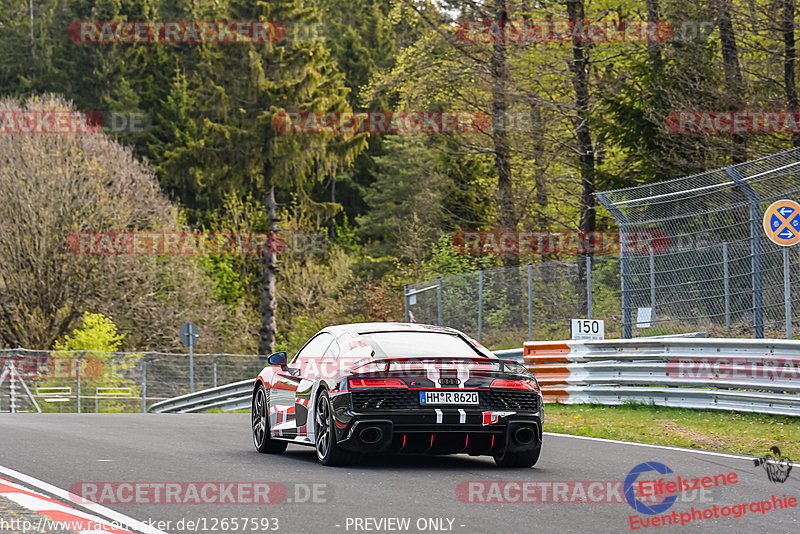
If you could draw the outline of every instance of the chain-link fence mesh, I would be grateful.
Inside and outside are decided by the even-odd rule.
[[[592,254],[592,317],[605,320],[607,337],[631,337],[674,334],[702,331],[722,336],[790,337],[799,330],[797,323],[800,313],[800,246],[779,247],[768,238],[762,221],[765,213],[776,200],[800,198],[800,149],[793,149],[727,168],[673,180],[597,194],[598,199],[618,222],[621,246],[618,254]],[[463,274],[406,286],[406,305],[410,321],[451,326],[483,339],[484,343],[495,348],[516,347],[524,337],[540,340],[566,339],[569,335],[570,318],[588,317],[585,256],[569,261],[543,260],[534,264]],[[800,211],[785,210],[771,221],[771,233],[790,237],[800,235]],[[531,299],[527,296],[529,268],[531,272]],[[527,320],[529,301],[533,320]],[[592,236],[586,233],[587,250]]]
[[[584,255],[570,260],[545,260],[537,263],[492,269],[450,276],[408,285],[406,289],[406,305],[409,322],[439,324],[461,330],[493,349],[518,348],[525,339],[549,340],[570,338],[570,318],[587,318],[589,295],[586,280],[586,260]],[[606,320],[606,335],[618,337],[620,324],[619,259],[614,255],[598,255],[591,256],[591,295],[593,318]]]
[[[637,235],[648,234],[654,238],[653,253],[637,247],[621,254],[623,285],[623,335],[642,335],[643,316],[652,315],[648,332],[669,333],[703,330],[716,335],[783,337],[786,332],[786,309],[791,323],[796,322],[800,309],[800,291],[795,290],[788,300],[784,290],[784,249],[768,239],[762,226],[763,215],[771,204],[780,199],[796,199],[800,190],[800,150],[794,149],[749,162],[680,179],[598,194],[598,198],[614,216],[623,234]],[[796,288],[800,275],[800,249],[793,245],[786,252],[790,288]],[[799,229],[789,225],[788,234],[797,234]]]
[[[80,413],[101,412],[140,412],[154,403],[190,392],[190,354],[145,352],[133,353],[108,352],[38,351],[19,349],[2,349],[0,353],[0,412],[17,411],[36,411],[36,404],[44,412],[76,412],[80,401]],[[256,377],[265,364],[265,358],[255,355],[211,354],[194,354],[194,386],[195,391]]]

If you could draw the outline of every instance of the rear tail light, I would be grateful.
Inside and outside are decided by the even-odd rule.
[[[348,379],[349,389],[381,388],[406,388],[408,387],[404,381],[398,378],[352,378]]]
[[[496,379],[491,382],[490,388],[518,389],[538,391],[539,389],[535,381],[534,380],[516,379]]]

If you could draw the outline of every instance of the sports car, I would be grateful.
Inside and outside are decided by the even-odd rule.
[[[289,362],[286,351],[269,355],[268,364],[255,379],[252,400],[252,431],[255,447],[261,453],[283,453],[289,443],[315,447],[318,461],[324,465],[346,465],[356,463],[363,454],[447,454],[490,455],[499,466],[531,467],[538,461],[542,442],[543,398],[537,381],[525,367],[516,361],[500,359],[473,339],[454,329],[427,325],[398,323],[364,323],[328,327],[313,336]]]

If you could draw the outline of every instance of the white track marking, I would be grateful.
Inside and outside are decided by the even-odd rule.
[[[48,483],[40,480],[7,467],[0,465],[0,473],[66,501],[72,503],[79,503],[80,506],[92,512],[118,524],[123,528],[129,528],[147,534],[169,534],[165,532],[125,515],[95,503],[88,501],[82,497],[71,493]]]
[[[612,443],[619,444],[661,449],[687,453],[700,454],[722,457],[752,461],[758,458],[754,456],[740,455],[736,454],[692,449],[672,446],[653,444],[625,441],[594,437],[573,435],[549,432],[543,432],[543,434],[552,436],[579,439]],[[800,462],[791,462],[793,466],[800,466]]]

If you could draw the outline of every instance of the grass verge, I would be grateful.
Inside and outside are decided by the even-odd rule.
[[[544,431],[675,446],[758,456],[763,456],[768,453],[771,446],[776,445],[780,448],[782,455],[800,461],[800,420],[790,417],[681,409],[639,404],[628,404],[620,406],[586,405],[567,405],[554,403],[545,405]]]

